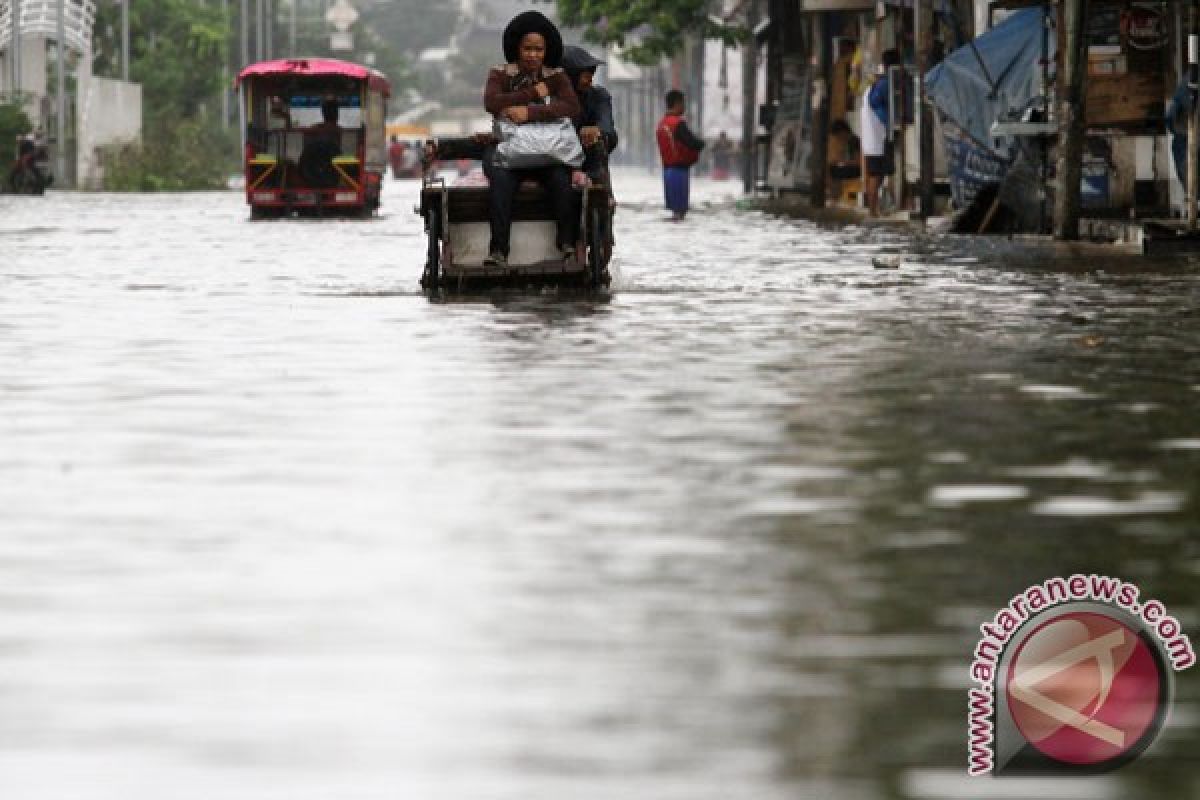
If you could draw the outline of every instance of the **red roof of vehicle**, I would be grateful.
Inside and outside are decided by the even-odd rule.
[[[371,88],[381,89],[385,95],[390,95],[390,84],[381,72],[361,65],[336,59],[320,58],[304,58],[302,59],[282,59],[260,62],[247,66],[238,75],[234,85],[240,84],[246,77],[257,76],[283,77],[288,76],[325,76],[334,75],[368,81]]]

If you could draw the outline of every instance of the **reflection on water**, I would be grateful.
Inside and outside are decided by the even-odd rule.
[[[1013,795],[965,778],[965,686],[975,627],[1018,590],[1052,575],[1080,571],[1124,576],[1167,603],[1195,632],[1200,470],[1200,273],[1191,262],[1108,262],[994,242],[917,238],[877,229],[828,230],[733,209],[731,187],[699,183],[697,210],[683,225],[665,222],[653,176],[622,175],[616,283],[612,295],[514,294],[433,303],[417,292],[424,243],[410,185],[389,185],[381,220],[250,223],[238,195],[0,197],[0,784],[15,798],[641,797],[704,798],[1182,797],[1196,795],[1197,683],[1185,672],[1171,725],[1145,759],[1101,781],[1022,784]],[[900,271],[873,270],[877,253],[901,255]]]

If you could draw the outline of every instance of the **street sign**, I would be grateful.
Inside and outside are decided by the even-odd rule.
[[[349,4],[348,0],[339,0],[326,12],[325,19],[339,32],[345,32],[352,26],[359,16],[358,12]]]

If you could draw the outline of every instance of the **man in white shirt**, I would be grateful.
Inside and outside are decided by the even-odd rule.
[[[884,177],[892,175],[894,171],[893,145],[890,135],[890,122],[889,105],[890,83],[886,69],[899,63],[898,51],[890,49],[882,54],[881,74],[871,86],[864,91],[860,104],[860,138],[864,163],[865,189],[868,208],[872,216],[879,216],[879,195]]]

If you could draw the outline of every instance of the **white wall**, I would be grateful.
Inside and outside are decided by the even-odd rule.
[[[724,50],[725,66],[725,86],[720,85],[723,44],[708,40],[705,44],[704,77],[704,113],[702,137],[711,142],[724,130],[733,141],[740,141],[742,134],[742,50],[738,48],[728,48]]]
[[[46,93],[47,41],[45,37],[32,35],[21,36],[21,45],[19,56],[21,63],[20,68],[21,90],[39,98]],[[0,86],[5,90],[10,89],[12,78],[9,74],[11,66],[7,49],[3,54],[3,64],[0,68],[3,70],[4,80]]]
[[[99,189],[102,179],[102,173],[97,156],[97,148],[118,143],[140,141],[142,125],[142,88],[139,84],[81,74],[77,113],[80,135],[77,151],[79,184],[80,188]]]

